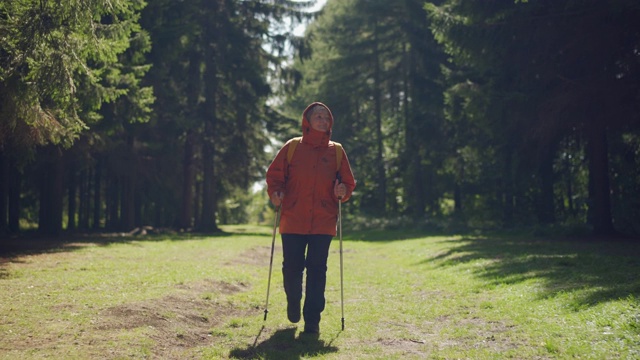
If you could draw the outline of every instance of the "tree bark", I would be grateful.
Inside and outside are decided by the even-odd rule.
[[[459,182],[457,180],[454,184],[454,189],[453,193],[454,201],[454,213],[456,217],[460,218],[462,215],[463,207],[463,203],[462,199],[463,197],[462,192],[462,188]]]
[[[55,146],[46,146],[42,151],[42,155],[43,173],[41,177],[40,198],[39,227],[38,227],[40,234],[48,236],[59,236],[62,230],[63,196],[63,169],[64,169],[62,156],[59,148]]]
[[[420,122],[420,107],[414,102],[409,103],[409,93],[413,99],[419,98],[419,87],[417,83],[415,71],[415,50],[411,47],[405,54],[405,61],[406,65],[404,81],[404,92],[403,105],[405,109],[405,160],[408,167],[407,189],[411,191],[408,197],[409,208],[414,219],[420,219],[424,216],[426,205],[425,182],[420,149],[420,135],[416,125]]]
[[[207,232],[219,230],[216,223],[217,202],[215,185],[216,181],[215,165],[216,149],[216,142],[217,112],[218,106],[217,102],[218,90],[218,75],[219,67],[223,61],[223,50],[226,40],[224,34],[224,2],[216,0],[206,2],[205,11],[207,16],[203,16],[205,32],[203,39],[205,52],[205,70],[204,77],[205,81],[204,126],[204,133],[202,155],[203,180],[202,207],[200,229]]]
[[[609,166],[607,136],[607,130],[604,124],[596,120],[591,123],[589,127],[589,136],[588,147],[589,163],[590,199],[589,203],[594,235],[613,235],[615,232],[613,225],[611,210]]]
[[[135,157],[133,145],[134,141],[134,137],[129,137],[127,144],[127,148],[129,155],[129,169],[123,177],[121,199],[121,208],[120,229],[124,231],[132,230],[135,226],[135,188],[136,174]]]
[[[387,191],[386,186],[386,173],[384,164],[383,151],[384,147],[382,129],[382,105],[381,84],[382,80],[380,64],[380,55],[378,47],[378,41],[377,36],[378,28],[377,21],[374,20],[374,66],[374,105],[376,133],[376,173],[377,171],[376,182],[378,183],[376,196],[379,200],[377,203],[378,211],[383,214],[386,212],[386,195]]]
[[[211,138],[204,140],[202,157],[203,165],[202,203],[200,230],[204,231],[217,231],[216,218],[215,184],[215,174],[214,163],[215,147]],[[206,132],[211,133],[213,125],[210,120],[205,125],[205,129],[210,129]]]
[[[504,164],[502,178],[503,208],[503,226],[507,228],[513,227],[514,223],[514,198],[513,161],[513,152],[511,146],[507,146],[504,150]]]
[[[93,199],[94,197],[93,206],[93,220],[92,229],[100,229],[101,211],[102,204],[101,201],[101,187],[103,162],[101,158],[97,158],[94,174],[94,182]]]
[[[547,148],[542,157],[538,172],[540,179],[540,191],[538,197],[538,207],[537,205],[538,219],[539,223],[544,224],[551,224],[556,222],[553,186],[554,182],[553,163],[555,153],[552,148]]]
[[[117,229],[119,226],[119,184],[117,177],[111,176],[108,180],[106,202],[106,228],[113,230]]]
[[[3,150],[0,150],[0,236],[6,235],[9,231],[8,224],[8,208],[9,186],[9,161]]]
[[[82,170],[81,169],[78,179],[79,198],[78,211],[78,228],[85,230],[89,229],[89,215],[87,210],[89,207],[89,191],[90,173],[89,169],[86,168]]]
[[[75,230],[76,228],[77,196],[76,198],[77,190],[77,182],[76,165],[75,156],[71,152],[67,152],[68,165],[67,182],[68,190],[67,225],[67,230]]]
[[[10,233],[18,233],[20,230],[19,222],[20,216],[20,196],[22,180],[18,169],[14,159],[11,159],[9,163],[9,168],[8,187],[8,225]]]
[[[195,175],[194,152],[194,135],[192,130],[189,130],[187,134],[184,146],[183,171],[182,198],[182,203],[179,224],[180,229],[190,229],[193,225],[192,221],[193,217],[194,203],[194,194],[193,196],[194,189]]]

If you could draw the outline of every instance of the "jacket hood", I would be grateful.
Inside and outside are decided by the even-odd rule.
[[[332,113],[328,106],[320,102],[313,102],[303,111],[302,122],[302,131],[303,137],[302,141],[313,145],[314,146],[328,146],[332,131],[332,127],[334,122],[334,118]],[[330,118],[329,129],[325,132],[320,132],[315,130],[311,128],[310,123],[308,119],[308,114],[311,108],[317,105],[322,106],[328,111]]]

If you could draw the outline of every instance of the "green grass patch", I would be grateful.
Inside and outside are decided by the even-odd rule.
[[[167,359],[487,359],[633,359],[640,356],[640,243],[629,241],[531,238],[524,236],[428,236],[415,232],[389,231],[363,231],[344,234],[344,289],[345,331],[341,331],[339,245],[336,238],[330,252],[325,308],[319,338],[301,335],[302,324],[288,324],[280,271],[281,249],[277,238],[267,321],[263,321],[272,231],[268,226],[225,226],[221,236],[159,235],[135,238],[96,238],[69,241],[41,251],[18,252],[0,257],[0,359],[162,358]]]

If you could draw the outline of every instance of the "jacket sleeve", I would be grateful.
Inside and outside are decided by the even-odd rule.
[[[356,185],[356,181],[353,174],[352,170],[345,151],[342,149],[343,154],[340,169],[339,171],[342,182],[346,187],[347,192],[345,196],[341,202],[346,202],[351,196]]]
[[[289,143],[286,143],[279,151],[267,170],[266,176],[267,190],[269,197],[275,192],[285,192],[286,178],[288,174],[287,154]]]

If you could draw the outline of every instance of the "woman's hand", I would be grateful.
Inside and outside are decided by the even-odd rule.
[[[273,192],[270,196],[270,199],[273,205],[277,207],[281,205],[284,194],[281,192],[275,191],[277,192]]]
[[[338,199],[342,199],[345,195],[346,197],[346,186],[342,183],[341,183],[336,179],[335,183],[334,184],[334,194]]]

